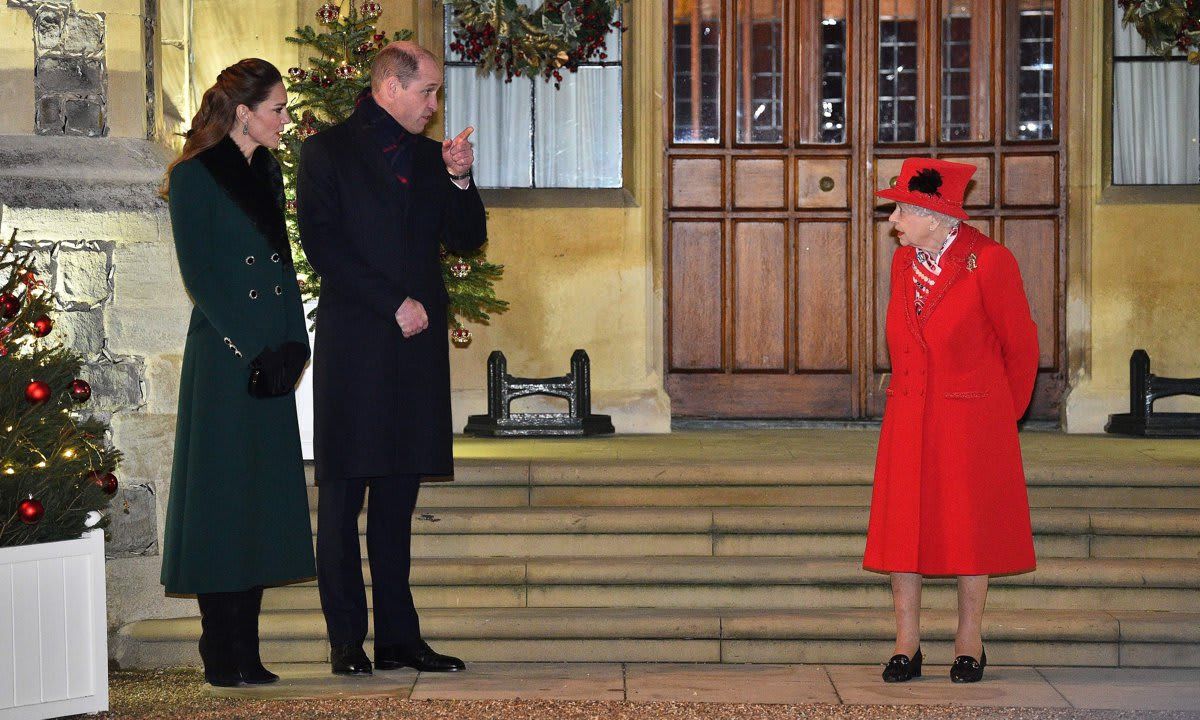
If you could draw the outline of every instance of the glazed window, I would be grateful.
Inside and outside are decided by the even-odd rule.
[[[1188,64],[1185,54],[1175,51],[1169,58],[1151,54],[1133,26],[1122,26],[1121,19],[1123,12],[1114,0],[1112,59],[1112,181],[1114,185],[1177,185],[1200,184],[1200,66]]]
[[[542,78],[515,77],[508,83],[501,74],[478,75],[476,67],[448,47],[453,40],[451,7],[447,2],[445,13],[445,127],[456,132],[473,125],[476,156],[473,179],[482,188],[617,188],[622,186],[622,93],[621,32],[614,30],[609,33],[604,60],[583,64],[577,73],[564,72],[560,90]],[[523,0],[523,4],[534,7],[541,3]]]

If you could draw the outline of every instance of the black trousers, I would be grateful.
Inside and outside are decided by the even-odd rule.
[[[331,645],[360,645],[365,640],[368,628],[367,608],[358,527],[358,519],[368,487],[370,491],[367,516],[367,551],[371,571],[375,645],[411,646],[420,636],[420,627],[409,584],[411,557],[411,524],[420,484],[419,475],[401,475],[389,477],[353,478],[320,484],[318,492],[317,567],[320,599]]]

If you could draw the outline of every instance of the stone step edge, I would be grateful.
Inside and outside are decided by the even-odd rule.
[[[650,487],[795,486],[869,486],[873,484],[874,465],[853,468],[812,466],[794,462],[786,464],[738,461],[691,463],[652,463],[618,460],[599,462],[528,463],[524,461],[458,460],[456,475],[425,479],[424,488],[442,485],[503,487],[622,486]],[[1143,473],[1131,473],[1128,467],[1108,469],[1086,466],[1042,470],[1035,466],[1026,466],[1026,482],[1029,487],[1085,488],[1090,487],[1149,488],[1167,487],[1200,488],[1200,475],[1195,468],[1173,466],[1153,467],[1148,463]],[[315,481],[315,473],[310,469],[305,473],[311,487]]]
[[[612,556],[593,558],[563,557],[493,558],[413,558],[411,584],[422,587],[592,585],[635,586],[692,586],[815,585],[870,586],[888,583],[888,576],[862,569],[860,557],[802,559],[792,556]],[[1111,588],[1200,590],[1200,560],[1178,559],[1044,558],[1035,572],[991,578],[993,586],[1050,589],[1104,589]],[[927,578],[929,585],[952,585],[954,578]],[[267,590],[317,586],[315,580]],[[363,579],[371,585],[369,560],[362,563]],[[665,570],[672,567],[682,569],[682,573]]]
[[[544,534],[713,533],[767,535],[825,533],[865,534],[869,508],[863,506],[726,508],[714,507],[536,507],[453,507],[419,508],[413,519],[413,534],[429,535]],[[1034,533],[1049,535],[1097,535],[1171,537],[1200,537],[1200,512],[1165,508],[1153,509],[1034,508],[1031,512]],[[360,533],[365,530],[367,520],[365,508],[358,520]],[[312,509],[309,522],[315,529],[318,514]]]
[[[607,608],[480,608],[476,609],[430,609],[421,611],[423,632],[428,639],[616,639],[831,640],[883,640],[894,638],[895,629],[889,608],[818,609],[805,611],[611,609]],[[995,610],[985,615],[984,638],[999,641],[1142,642],[1168,644],[1200,644],[1200,613],[1028,610]],[[319,640],[325,637],[325,621],[319,611],[263,611],[259,624],[262,640]],[[139,642],[166,642],[193,640],[200,635],[199,617],[141,621],[126,624],[117,632],[122,638]],[[927,610],[922,613],[923,636],[933,641],[953,638],[958,616],[952,610]]]

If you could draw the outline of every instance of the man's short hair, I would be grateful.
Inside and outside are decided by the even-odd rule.
[[[393,43],[384,47],[376,56],[372,62],[370,70],[373,88],[378,88],[388,77],[396,77],[404,88],[417,77],[421,56],[436,64],[436,58],[426,49],[415,45],[411,46],[416,50],[411,50],[397,43]]]

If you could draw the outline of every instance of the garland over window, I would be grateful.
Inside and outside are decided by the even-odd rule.
[[[1124,25],[1133,24],[1140,35],[1146,42],[1149,52],[1164,56],[1170,55],[1175,48],[1187,52],[1189,63],[1200,64],[1200,0],[1118,0],[1124,12],[1122,20]]]
[[[507,82],[518,76],[533,77],[539,75],[558,86],[562,79],[562,70],[576,72],[580,64],[594,59],[607,60],[605,39],[611,28],[626,29],[616,17],[621,0],[547,0],[535,9],[529,9],[515,0],[447,0],[453,11],[453,39],[449,48],[485,71],[503,73]]]

